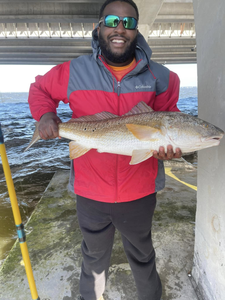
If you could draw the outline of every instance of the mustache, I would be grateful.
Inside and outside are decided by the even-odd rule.
[[[110,36],[109,35],[108,39],[117,38],[119,37],[124,39],[124,40],[128,41],[129,39],[122,35],[115,34]]]

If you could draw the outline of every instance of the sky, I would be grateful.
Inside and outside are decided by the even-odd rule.
[[[53,67],[53,65],[0,65],[0,93],[7,92],[29,92],[29,87],[31,83],[35,81],[35,77],[38,75],[43,75]],[[197,64],[167,64],[169,65],[164,65],[172,71],[178,74],[181,83],[181,87],[190,86],[197,86]]]

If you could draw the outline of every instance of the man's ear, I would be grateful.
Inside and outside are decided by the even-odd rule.
[[[97,33],[99,37],[100,24],[97,28]]]

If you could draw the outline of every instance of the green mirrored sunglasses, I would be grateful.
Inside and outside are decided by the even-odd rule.
[[[137,20],[133,17],[121,17],[114,15],[106,15],[108,16],[103,16],[99,21],[99,23],[100,25],[103,21],[104,26],[114,28],[116,28],[119,24],[121,20],[125,29],[133,30],[137,28]]]

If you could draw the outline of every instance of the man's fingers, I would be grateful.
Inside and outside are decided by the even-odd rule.
[[[40,130],[39,128],[39,134],[42,140],[43,138],[44,140],[47,139],[46,135],[41,131]]]
[[[44,139],[53,139],[57,137],[58,137],[59,134],[58,129],[58,124],[54,122],[50,122],[46,127],[46,124],[45,124],[41,126],[40,124],[39,129],[39,133],[41,138]]]
[[[39,124],[39,133],[41,138],[46,140],[47,139],[53,139],[59,136],[59,131],[58,124],[62,122],[61,121],[59,117],[53,112],[47,112],[49,113],[45,113],[41,118]]]
[[[159,147],[159,151],[158,152],[156,151],[153,152],[153,157],[157,159],[164,160],[170,160],[174,158],[180,158],[182,156],[182,152],[181,152],[180,148],[176,148],[175,153],[172,146],[173,145],[168,145],[167,148],[166,153],[164,147],[162,146]]]
[[[158,155],[159,159],[164,159],[165,155],[165,152],[164,147],[160,146],[159,149]]]
[[[174,157],[177,158],[181,158],[182,156],[182,152],[180,148],[176,148],[176,151]]]
[[[48,135],[50,138],[54,138],[58,137],[58,124],[54,123],[53,124],[52,123],[48,129],[47,128]]]
[[[167,148],[167,153],[166,158],[168,159],[172,159],[174,156],[173,147],[170,145],[168,145]]]
[[[153,157],[158,158],[157,155],[158,157],[158,152],[155,150],[153,153]]]

